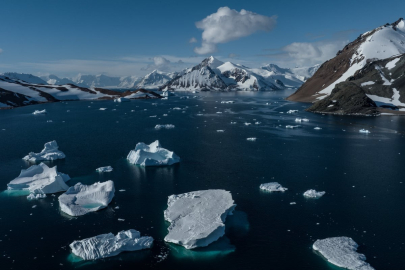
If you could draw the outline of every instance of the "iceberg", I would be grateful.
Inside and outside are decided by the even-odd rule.
[[[296,126],[290,125],[286,125],[286,128],[291,129],[297,128],[300,126],[298,125],[294,125]]]
[[[221,101],[222,104],[232,104],[236,102],[233,101]]]
[[[283,192],[289,189],[284,187],[283,187],[277,182],[271,182],[269,183],[261,184],[260,187],[261,190],[272,192],[278,191]]]
[[[310,189],[303,193],[303,196],[307,198],[319,198],[323,196],[326,192],[322,191],[317,192],[316,190]]]
[[[42,110],[35,110],[32,114],[36,115],[41,114],[47,114],[47,113],[46,109]]]
[[[34,165],[25,170],[21,170],[21,172],[19,176],[6,185],[8,190],[28,190],[31,194],[26,198],[31,199],[37,199],[46,197],[46,194],[56,193],[68,190],[69,187],[64,183],[71,179],[67,174],[64,174],[57,171],[57,166],[50,168],[45,163],[41,163],[38,165]]]
[[[87,214],[87,213],[97,211],[101,209],[106,208],[111,201],[114,196],[115,190],[113,181],[109,180],[103,183],[99,182],[95,183],[92,185],[85,185],[78,183],[74,186],[70,187],[67,191],[58,198],[60,207],[62,211],[71,216],[79,216]]]
[[[358,245],[352,238],[348,237],[334,237],[332,238],[328,238],[316,241],[313,245],[313,249],[317,251],[331,263],[339,267],[352,270],[375,270],[365,261],[366,259],[365,255],[356,252],[358,247]]]
[[[114,102],[130,102],[130,99],[122,97],[114,99]]]
[[[285,113],[290,114],[296,113],[299,111],[297,110],[290,110]]]
[[[131,150],[127,157],[130,163],[133,164],[143,166],[160,166],[171,165],[180,162],[180,159],[175,153],[161,147],[161,146],[158,140],[157,140],[149,145],[141,142],[136,145],[135,150]]]
[[[367,134],[371,133],[369,130],[361,129],[358,131],[361,133]]]
[[[96,171],[101,173],[108,172],[112,172],[113,170],[114,169],[110,166],[105,166],[107,167],[101,167],[96,169]]]
[[[315,127],[314,130],[321,130],[323,128],[317,127]]]
[[[145,236],[141,237],[140,232],[133,229],[128,230],[119,232],[115,237],[112,233],[98,235],[94,237],[89,238],[72,242],[69,246],[71,249],[73,254],[85,260],[97,260],[97,259],[115,256],[122,252],[127,251],[134,251],[151,248],[153,242],[153,238],[149,236]]]
[[[30,152],[27,156],[26,155],[23,159],[27,161],[33,162],[46,160],[49,161],[60,159],[64,159],[66,157],[64,153],[62,151],[58,150],[58,145],[56,141],[52,141],[44,144],[44,149],[39,153]]]
[[[228,215],[232,215],[232,212],[236,206],[229,191],[221,190],[203,190],[168,196],[168,207],[164,212],[164,219],[171,223],[168,229],[168,233],[164,239],[165,241],[184,246],[187,249],[193,249],[199,247],[205,247],[217,240],[225,234],[225,221]]]
[[[155,129],[159,130],[162,129],[171,129],[175,128],[175,126],[171,124],[161,125],[159,124],[155,126]]]
[[[167,90],[165,90],[163,91],[161,96],[166,97],[173,96],[175,95],[171,92]]]
[[[255,137],[251,137],[246,139],[249,141],[256,141],[256,138]]]

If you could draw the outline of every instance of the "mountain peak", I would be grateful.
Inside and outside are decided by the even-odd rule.
[[[217,68],[219,66],[223,64],[223,62],[217,59],[213,56],[211,56],[203,60],[201,64],[203,65],[201,66],[209,66],[211,68]]]

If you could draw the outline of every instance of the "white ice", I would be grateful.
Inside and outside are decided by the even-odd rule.
[[[334,237],[315,241],[313,245],[313,249],[317,251],[323,255],[329,262],[339,267],[352,270],[375,270],[365,261],[366,259],[365,255],[356,252],[358,247],[357,243],[353,239],[349,237]]]
[[[322,191],[317,192],[316,190],[310,189],[303,193],[303,197],[304,196],[307,198],[318,198],[322,197],[325,193],[326,192]]]
[[[167,124],[163,125],[159,124],[155,126],[155,129],[159,130],[162,129],[171,129],[175,128],[175,126],[171,124]]]
[[[368,130],[364,129],[360,129],[359,132],[362,133],[367,134],[372,133]]]
[[[44,144],[44,149],[39,153],[30,152],[27,156],[26,155],[23,159],[27,161],[33,162],[47,160],[51,160],[64,159],[65,155],[62,151],[58,150],[58,145],[56,141],[52,141]]]
[[[114,102],[130,102],[130,99],[122,97],[116,99],[114,99]]]
[[[246,139],[249,141],[256,141],[256,138],[255,137],[251,137]]]
[[[171,224],[168,229],[168,233],[164,240],[173,243],[184,246],[186,249],[190,249],[207,246],[224,235],[225,231],[225,221],[227,216],[232,214],[235,205],[230,192],[223,190],[204,190],[186,193],[178,195],[171,195],[168,199],[168,207],[164,213],[165,220],[169,221]]]
[[[130,163],[133,164],[143,166],[158,166],[171,165],[180,162],[180,158],[173,152],[166,149],[162,148],[158,140],[157,140],[149,145],[141,142],[136,145],[135,150],[131,150],[127,157]]]
[[[120,253],[126,251],[135,251],[144,249],[151,248],[153,242],[153,238],[149,236],[145,236],[141,237],[140,232],[132,229],[120,232],[115,236],[111,233],[98,235],[98,236],[72,242],[69,246],[72,250],[75,255],[80,257],[85,260],[94,260],[118,255]]]
[[[109,180],[103,183],[99,182],[89,185],[85,185],[78,183],[74,186],[70,187],[67,191],[58,198],[60,207],[62,211],[71,216],[79,216],[105,208],[106,208],[111,201],[114,196],[115,190],[113,181]]]
[[[32,114],[36,115],[41,114],[47,114],[47,113],[46,109],[42,110],[35,110]]]
[[[271,182],[269,183],[261,184],[260,187],[261,190],[272,192],[278,191],[283,192],[289,189],[284,187],[283,187],[277,182]]]
[[[106,172],[112,172],[113,170],[114,169],[110,166],[104,166],[106,167],[101,167],[96,169],[96,171],[101,173]]]

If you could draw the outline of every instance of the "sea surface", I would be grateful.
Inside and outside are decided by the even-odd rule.
[[[126,103],[115,103],[111,101],[85,101],[45,104],[0,111],[0,269],[177,269],[290,269],[311,270],[338,269],[312,250],[312,244],[318,239],[339,236],[350,236],[360,245],[359,251],[365,254],[369,263],[377,269],[404,270],[405,257],[405,118],[394,116],[372,117],[348,117],[305,113],[306,104],[288,102],[283,99],[292,92],[285,92],[180,94],[167,100],[136,100]],[[114,199],[106,209],[78,217],[71,217],[59,211],[58,194],[44,199],[29,201],[24,193],[12,193],[5,191],[9,182],[31,165],[21,159],[28,153],[41,151],[45,142],[56,140],[67,159],[46,163],[73,178],[67,183],[71,186],[79,182],[89,184],[99,181],[114,180],[116,191]],[[234,216],[227,217],[225,236],[206,248],[190,250],[163,241],[169,224],[164,220],[163,212],[167,207],[168,195],[206,189],[224,189],[230,191],[237,206]],[[135,229],[156,239],[152,249],[143,251],[123,253],[111,258],[87,262],[72,255],[68,246],[73,241],[111,232],[115,234],[126,229]],[[181,164],[168,167],[143,168],[129,164],[125,158],[138,142],[150,143],[156,140],[181,157]],[[276,181],[289,189],[283,193],[267,193],[259,190],[259,184]],[[302,194],[309,189],[327,192],[321,199],[305,199]],[[173,124],[176,128],[168,130],[154,130],[155,124]],[[96,173],[95,168],[110,165],[115,169],[110,173]],[[47,109],[48,115],[32,115],[33,110]],[[309,122],[295,123],[296,117],[309,118]],[[302,125],[294,129],[286,129],[286,125]],[[370,134],[358,133],[362,128],[370,130]],[[290,109],[299,110],[294,114],[286,114]],[[235,104],[221,104],[231,99]],[[256,141],[246,141],[250,137],[257,137]]]

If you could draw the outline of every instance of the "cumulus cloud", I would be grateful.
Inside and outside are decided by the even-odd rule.
[[[197,43],[197,39],[193,37],[189,40],[189,43]]]
[[[220,7],[217,12],[210,15],[201,21],[196,22],[196,28],[203,30],[201,47],[197,47],[193,50],[198,54],[206,54],[215,52],[217,49],[217,44],[221,43],[225,43],[245,37],[259,31],[263,31],[267,32],[273,29],[276,24],[276,16],[269,17],[249,11],[243,9],[239,12],[228,7]]]

